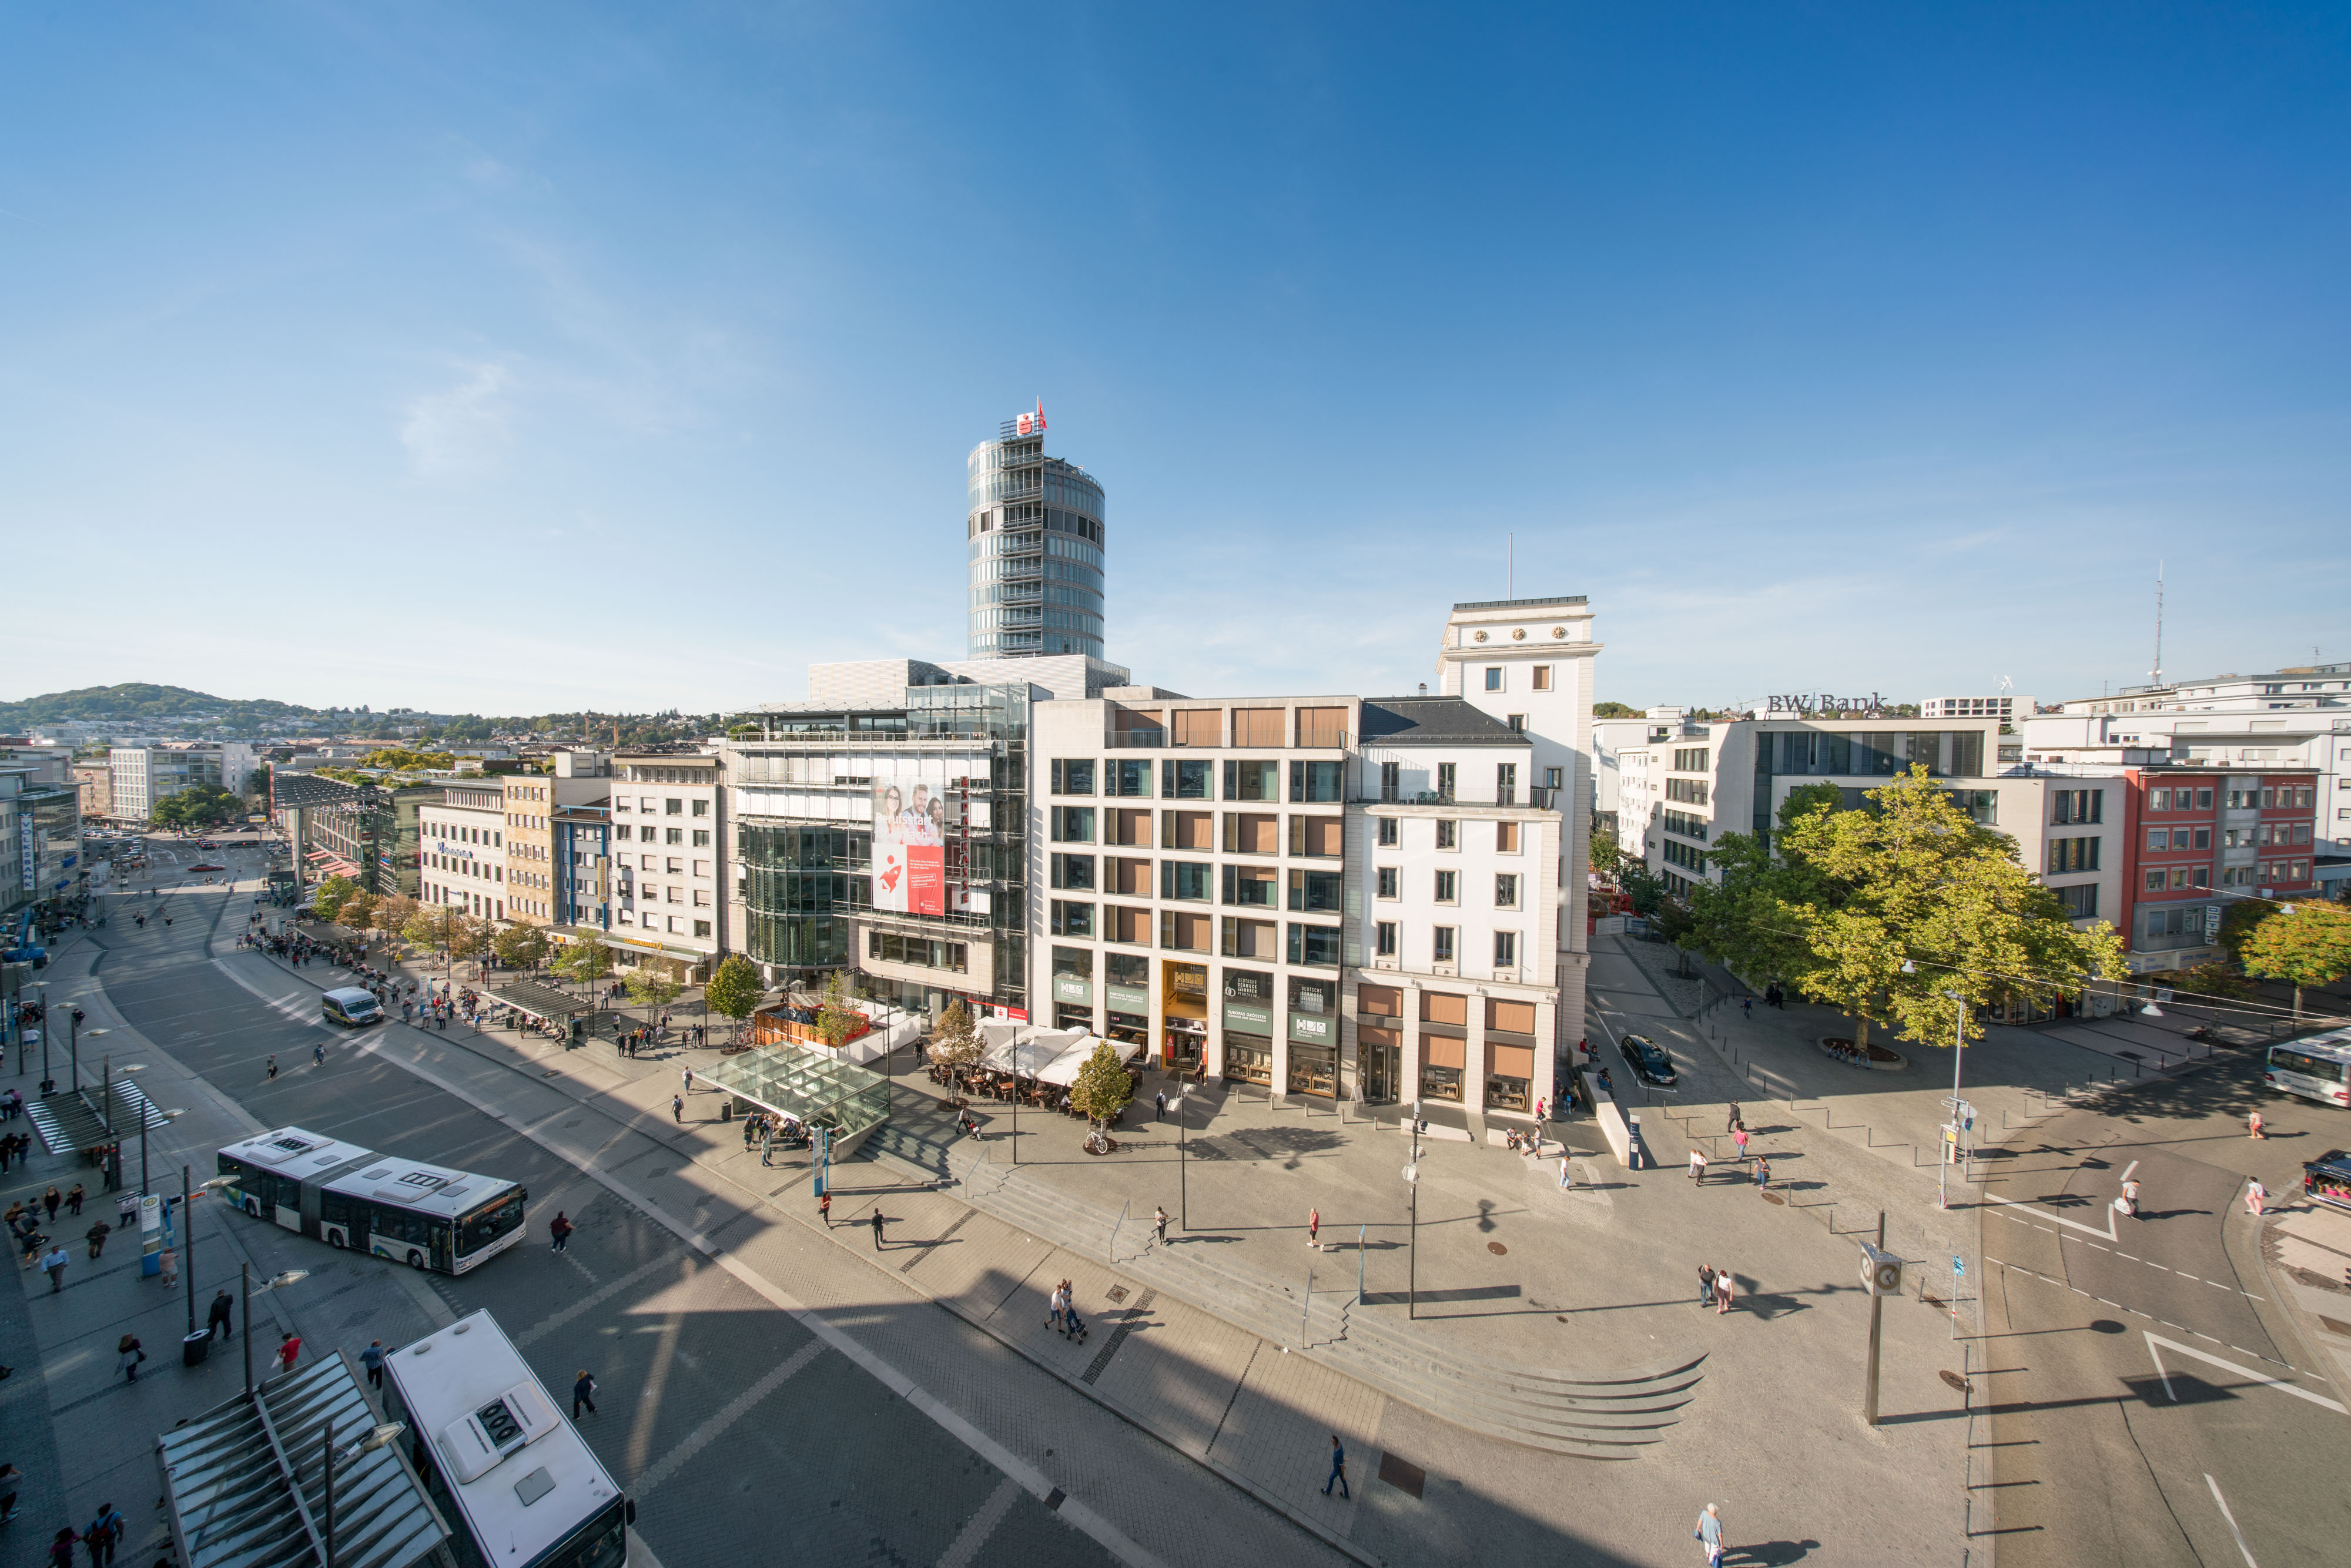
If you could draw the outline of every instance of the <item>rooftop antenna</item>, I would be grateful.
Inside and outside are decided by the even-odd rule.
[[[2164,562],[2159,559],[2156,599],[2155,656],[2154,666],[2150,673],[2150,684],[2156,685],[2162,685],[2161,650],[2164,601]]]

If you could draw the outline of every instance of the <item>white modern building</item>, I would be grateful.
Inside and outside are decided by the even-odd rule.
[[[255,763],[254,748],[244,743],[164,742],[150,746],[116,747],[110,750],[109,777],[114,818],[145,822],[162,800],[197,783],[241,796],[247,790]]]
[[[725,947],[722,869],[724,806],[721,756],[700,750],[643,750],[615,753],[610,787],[611,929],[605,940],[626,959],[658,962],[695,978],[705,978]]]
[[[438,804],[427,800],[418,810],[420,902],[429,905],[452,906],[470,915],[495,922],[507,919],[506,808],[503,789],[496,781],[478,785],[454,785],[444,788]]]
[[[1988,696],[1944,696],[1923,699],[1918,705],[1920,718],[1930,719],[1991,717],[2011,726],[2019,716],[2030,716],[2037,711],[2034,698],[2004,693]]]

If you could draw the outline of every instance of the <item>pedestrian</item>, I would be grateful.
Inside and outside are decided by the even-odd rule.
[[[220,1289],[208,1307],[206,1336],[208,1343],[215,1332],[224,1339],[233,1337],[232,1318],[236,1300],[225,1289]]]
[[[673,1095],[673,1106],[674,1121],[682,1125],[683,1110],[684,1102],[682,1095]]]
[[[1164,1247],[1166,1243],[1166,1228],[1170,1218],[1163,1206],[1155,1207],[1154,1223],[1158,1243]]]
[[[1327,1497],[1333,1483],[1340,1487],[1342,1498],[1351,1500],[1351,1492],[1344,1471],[1344,1449],[1339,1437],[1334,1434],[1331,1436],[1332,1452],[1332,1469],[1322,1491]]]
[[[1745,1127],[1741,1126],[1735,1130],[1732,1135],[1739,1157],[1744,1159],[1748,1152],[1750,1134]]]
[[[568,1238],[575,1228],[565,1212],[559,1210],[558,1215],[549,1224],[552,1251],[564,1252],[568,1250]]]
[[[2258,1178],[2249,1178],[2245,1196],[2245,1202],[2249,1213],[2257,1218],[2263,1216],[2267,1195],[2265,1187]]]
[[[1718,1568],[1724,1552],[1720,1521],[1717,1505],[1709,1501],[1698,1518],[1693,1536],[1701,1542],[1708,1568]]]
[[[1740,1103],[1733,1100],[1729,1106],[1726,1125],[1726,1134],[1736,1134],[1744,1126]]]
[[[14,1520],[19,1511],[16,1505],[21,1471],[12,1463],[0,1463],[0,1524]]]
[[[134,1335],[126,1333],[120,1339],[118,1344],[118,1370],[125,1375],[130,1383],[137,1382],[137,1365],[146,1358],[139,1339]]]
[[[292,1332],[287,1332],[282,1335],[277,1355],[281,1373],[290,1372],[294,1367],[298,1357],[301,1343],[299,1336]]]
[[[159,1265],[162,1284],[167,1291],[175,1289],[177,1284],[178,1255],[176,1248],[165,1247],[159,1254]]]
[[[374,1340],[361,1354],[360,1358],[367,1372],[367,1379],[371,1387],[381,1389],[382,1385],[383,1365],[386,1354],[380,1340]]]
[[[47,1211],[48,1221],[54,1226],[58,1209],[62,1207],[64,1200],[62,1193],[52,1184],[44,1194],[41,1201]]]
[[[314,1066],[323,1066],[326,1057],[322,1042],[314,1042]]]
[[[1702,1184],[1707,1167],[1707,1157],[1701,1150],[1694,1145],[1689,1152],[1687,1175],[1690,1179]]]
[[[774,1125],[772,1117],[762,1117],[760,1124],[760,1155],[762,1166],[766,1166],[771,1164],[772,1145],[774,1134]]]
[[[1740,999],[1743,1018],[1751,1019],[1752,1008],[1752,996],[1742,996]]]
[[[1546,1098],[1539,1096],[1536,1102],[1534,1113],[1536,1121],[1540,1124],[1547,1119],[1546,1111],[1548,1102]]]
[[[277,1075],[277,1064],[274,1052],[267,1057],[266,1069],[267,1080],[273,1081]]]
[[[1726,1314],[1730,1309],[1733,1293],[1733,1277],[1728,1269],[1721,1269],[1715,1271],[1714,1281],[1718,1315]]]
[[[52,1568],[74,1568],[73,1548],[79,1539],[71,1526],[60,1528],[48,1548],[48,1558]]]
[[[1767,1190],[1770,1177],[1770,1170],[1768,1160],[1760,1153],[1755,1155],[1753,1163],[1753,1184],[1759,1192]]]
[[[885,1217],[877,1206],[871,1217],[871,1224],[875,1249],[878,1253],[883,1247]]]
[[[126,1527],[122,1518],[110,1502],[100,1503],[97,1515],[83,1533],[82,1541],[93,1568],[109,1568]]]
[[[1319,1249],[1318,1237],[1320,1221],[1319,1209],[1311,1207],[1308,1225],[1309,1239],[1309,1247]]]
[[[79,1217],[86,1196],[83,1185],[78,1182],[67,1193],[67,1204],[69,1213],[75,1217]]]
[[[1155,1111],[1154,1120],[1164,1121],[1166,1111],[1166,1099],[1164,1090],[1156,1093],[1155,1097]]]
[[[2249,1137],[2255,1140],[2265,1140],[2264,1119],[2260,1109],[2254,1109],[2249,1116]]]
[[[1064,1281],[1055,1286],[1049,1299],[1049,1326],[1067,1336],[1066,1323],[1068,1312],[1066,1295],[1070,1282]]]
[[[57,1293],[62,1288],[62,1283],[69,1260],[68,1256],[62,1245],[57,1245],[40,1258],[40,1266],[50,1279],[51,1293]]]
[[[688,1065],[683,1071],[683,1082],[684,1092],[690,1093],[695,1088],[693,1069]]]
[[[831,1195],[829,1190],[820,1195],[819,1206],[820,1218],[828,1230],[831,1228],[830,1218],[832,1204]]]
[[[580,1369],[577,1375],[572,1391],[573,1420],[578,1420],[583,1406],[590,1415],[598,1414],[591,1396],[598,1386],[588,1369]]]
[[[2126,1178],[2122,1185],[2123,1212],[2135,1218],[2139,1217],[2138,1206],[2140,1185],[2135,1177]]]
[[[1701,1264],[1698,1272],[1699,1285],[1698,1302],[1702,1307],[1710,1303],[1714,1297],[1714,1271],[1711,1266]]]

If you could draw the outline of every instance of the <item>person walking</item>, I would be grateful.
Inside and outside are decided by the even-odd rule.
[[[382,1386],[383,1367],[386,1354],[380,1340],[374,1340],[360,1354],[360,1359],[366,1370],[368,1385],[380,1390]]]
[[[1739,1103],[1733,1100],[1729,1105],[1726,1126],[1726,1134],[1735,1134],[1742,1127],[1743,1124]]]
[[[1308,1226],[1308,1243],[1311,1248],[1319,1249],[1319,1227],[1320,1221],[1319,1209],[1311,1207]]]
[[[1699,1541],[1705,1552],[1708,1568],[1719,1568],[1724,1551],[1721,1524],[1717,1504],[1709,1502],[1698,1517],[1693,1537]]]
[[[1703,1308],[1714,1300],[1714,1270],[1711,1266],[1702,1263],[1698,1270],[1699,1290],[1698,1294],[1698,1302]]]
[[[2264,1119],[2260,1109],[2254,1109],[2249,1115],[2249,1137],[2254,1140],[2265,1140]]]
[[[830,1218],[832,1204],[832,1195],[829,1189],[820,1195],[819,1206],[820,1218],[829,1231],[831,1228]]]
[[[1744,1159],[1748,1153],[1750,1135],[1747,1130],[1741,1125],[1733,1132],[1732,1136],[1739,1157]]]
[[[684,1091],[688,1093],[694,1091],[695,1085],[693,1070],[690,1065],[683,1069],[683,1082]]]
[[[101,1502],[93,1521],[83,1532],[82,1542],[89,1554],[92,1568],[110,1568],[120,1542],[126,1531],[125,1521],[110,1502]]]
[[[69,1214],[75,1217],[80,1217],[86,1196],[82,1184],[76,1182],[67,1194],[67,1207]]]
[[[48,1222],[54,1226],[58,1209],[63,1206],[64,1198],[58,1188],[52,1184],[44,1194],[41,1202],[47,1212]]]
[[[1166,1098],[1164,1090],[1157,1092],[1155,1097],[1155,1121],[1165,1121],[1166,1112]]]
[[[1759,1152],[1753,1158],[1753,1184],[1759,1193],[1768,1190],[1770,1173],[1768,1159]]]
[[[178,1253],[176,1248],[165,1247],[159,1254],[159,1266],[162,1285],[168,1291],[175,1289],[177,1284]]]
[[[322,1042],[314,1042],[314,1066],[323,1066],[326,1059],[326,1055]]]
[[[293,1370],[300,1353],[301,1341],[298,1335],[289,1331],[283,1334],[277,1353],[277,1358],[281,1373],[287,1373]]]
[[[771,1166],[772,1146],[775,1128],[773,1117],[762,1117],[760,1124],[760,1155],[762,1166]]]
[[[1164,1248],[1166,1244],[1166,1228],[1170,1218],[1164,1207],[1165,1206],[1155,1207],[1154,1225],[1158,1243]]]
[[[233,1338],[232,1320],[236,1300],[225,1289],[218,1291],[208,1308],[206,1333],[207,1343],[216,1332],[223,1339]]]
[[[266,1066],[266,1073],[267,1080],[273,1081],[277,1075],[277,1064],[276,1057],[274,1052],[267,1057]]]
[[[2257,1218],[2263,1216],[2267,1194],[2263,1184],[2257,1178],[2249,1178],[2245,1195],[2245,1201],[2248,1212]]]
[[[1323,1495],[1329,1495],[1332,1485],[1340,1487],[1343,1499],[1353,1500],[1344,1469],[1345,1454],[1343,1447],[1338,1436],[1334,1434],[1331,1436],[1332,1454],[1332,1469],[1323,1490]]]
[[[568,1251],[568,1238],[575,1228],[564,1211],[559,1212],[549,1224],[551,1241],[551,1250],[558,1253]]]
[[[875,1249],[877,1253],[883,1248],[885,1218],[877,1205],[871,1217],[871,1226]]]
[[[583,1407],[590,1416],[598,1413],[592,1398],[598,1385],[588,1369],[581,1369],[578,1372],[572,1390],[572,1415],[574,1421],[578,1419]]]
[[[52,1294],[62,1290],[62,1283],[69,1260],[68,1255],[61,1245],[56,1245],[40,1259],[40,1266],[49,1278]]]
[[[1714,1280],[1718,1315],[1726,1314],[1730,1309],[1733,1294],[1733,1278],[1728,1268],[1716,1270]]]
[[[1568,1152],[1563,1146],[1561,1159],[1560,1178],[1559,1185],[1562,1191],[1572,1189],[1573,1184],[1572,1166]]]
[[[2134,1176],[2124,1180],[2122,1184],[2122,1203],[2117,1206],[2128,1216],[2135,1218],[2139,1218],[2139,1207],[2140,1184]]]
[[[118,1342],[118,1371],[123,1373],[130,1383],[137,1382],[137,1366],[146,1358],[141,1343],[134,1334],[124,1333]]]
[[[1692,1146],[1688,1155],[1687,1171],[1688,1178],[1695,1182],[1703,1183],[1708,1163],[1705,1154],[1698,1147]]]
[[[674,1121],[682,1126],[683,1112],[684,1103],[682,1095],[673,1095],[673,1108]]]

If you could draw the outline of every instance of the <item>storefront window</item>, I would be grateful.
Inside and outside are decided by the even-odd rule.
[[[1526,1111],[1530,1103],[1529,1080],[1489,1075],[1486,1082],[1486,1101],[1489,1108]]]
[[[1270,1038],[1237,1033],[1228,1030],[1224,1035],[1224,1076],[1229,1081],[1239,1081],[1270,1087],[1272,1081],[1272,1042]]]
[[[1293,1041],[1290,1049],[1288,1072],[1288,1092],[1329,1097],[1336,1095],[1336,1052],[1328,1047],[1311,1047]]]
[[[1422,1098],[1459,1103],[1462,1099],[1462,1074],[1459,1070],[1424,1065],[1422,1071]]]

